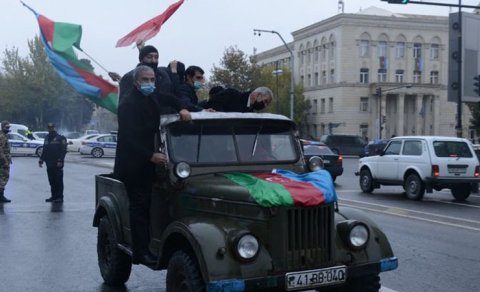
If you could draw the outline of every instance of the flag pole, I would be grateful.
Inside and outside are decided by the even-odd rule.
[[[95,59],[82,49],[80,48],[76,48],[78,49],[83,53],[96,64],[107,73],[108,73],[112,72],[108,70],[97,61]]]

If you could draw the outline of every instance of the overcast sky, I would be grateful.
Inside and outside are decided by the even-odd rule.
[[[156,46],[160,53],[160,64],[165,65],[172,59],[182,60],[187,65],[199,65],[209,74],[213,64],[218,65],[225,48],[234,45],[251,56],[255,47],[260,52],[281,45],[281,40],[274,34],[263,34],[259,37],[253,35],[253,28],[258,28],[278,31],[288,43],[292,40],[291,32],[338,14],[338,0],[187,0],[164,25],[159,34],[146,43]],[[109,70],[122,74],[133,68],[138,60],[138,51],[131,47],[115,48],[116,41],[145,21],[161,13],[177,0],[29,0],[23,0],[39,13],[55,21],[75,23],[83,26],[82,48],[100,63]],[[27,40],[32,39],[39,31],[36,19],[32,13],[21,5],[19,0],[0,0],[0,48],[2,52],[7,48],[17,47],[24,57],[27,53]],[[404,13],[438,15],[448,16],[449,8],[423,5],[395,5],[379,0],[345,0],[345,13],[355,13],[362,9],[374,6],[395,12]],[[462,0],[464,5],[475,5],[480,1]],[[458,0],[431,0],[444,3],[458,3]],[[105,75],[101,70],[96,69],[97,73]],[[86,57],[80,53],[79,58]]]

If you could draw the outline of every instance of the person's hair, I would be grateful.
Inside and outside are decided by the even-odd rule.
[[[140,65],[136,67],[133,72],[133,81],[136,82],[140,74],[142,74],[144,72],[149,71],[154,72],[152,68],[148,66],[144,65]]]
[[[209,96],[213,96],[222,91],[226,89],[222,86],[213,86],[209,91]]]
[[[258,92],[262,94],[263,95],[267,95],[272,97],[273,100],[273,93],[271,89],[267,87],[259,87],[257,88],[252,92]]]
[[[185,72],[185,79],[188,75],[189,76],[191,77],[195,75],[195,72],[198,72],[203,75],[204,74],[204,70],[198,66],[196,66],[192,65],[187,68]]]
[[[2,129],[6,127],[8,125],[10,125],[10,122],[6,120],[2,121],[1,122],[1,127]]]

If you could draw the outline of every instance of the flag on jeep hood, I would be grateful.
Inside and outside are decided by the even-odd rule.
[[[263,207],[282,206],[314,206],[327,203],[335,202],[337,199],[335,190],[331,176],[327,171],[323,170],[302,174],[297,174],[293,172],[285,170],[275,170],[270,173],[255,173],[251,174],[241,173],[225,173],[226,177],[237,184],[245,187],[256,202]]]
[[[40,38],[44,46],[47,57],[61,78],[68,82],[77,92],[86,96],[98,105],[105,108],[114,113],[117,112],[118,88],[93,72],[93,67],[89,64],[79,60],[73,48],[74,47],[81,50],[80,45],[82,30],[80,25],[68,23],[55,22],[38,13],[22,2],[23,5],[32,11],[35,15],[39,24],[40,30]]]

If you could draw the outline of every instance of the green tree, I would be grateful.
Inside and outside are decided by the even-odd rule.
[[[215,84],[219,84],[225,87],[234,88],[244,91],[251,89],[253,87],[255,71],[257,67],[252,65],[252,58],[250,58],[242,51],[236,47],[231,46],[225,50],[224,54],[220,62],[220,67],[213,65],[211,82]]]

